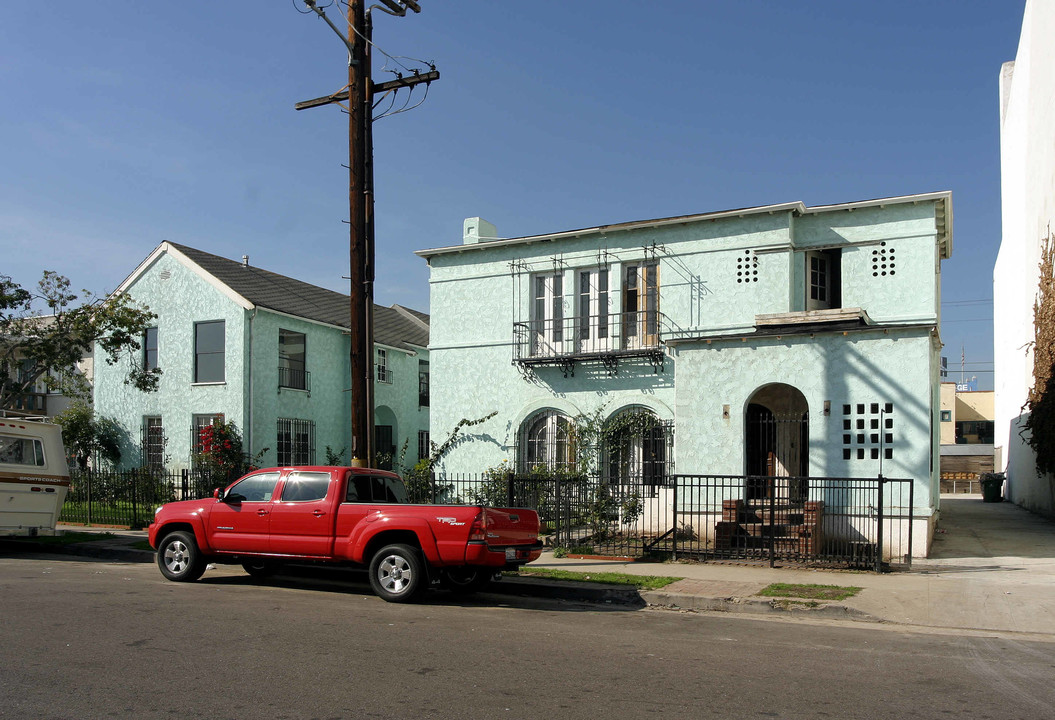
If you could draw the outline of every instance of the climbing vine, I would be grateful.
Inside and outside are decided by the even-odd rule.
[[[1035,338],[1033,346],[1034,360],[1034,383],[1025,405],[1029,412],[1025,422],[1027,441],[1036,454],[1037,472],[1055,475],[1055,386],[1051,381],[1055,365],[1055,271],[1055,235],[1050,234],[1041,247],[1040,277],[1038,294],[1034,304],[1034,318]]]

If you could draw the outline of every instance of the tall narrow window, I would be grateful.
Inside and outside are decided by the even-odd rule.
[[[199,383],[221,382],[225,381],[225,320],[195,323],[194,350],[195,354],[194,371],[194,382]]]
[[[539,275],[534,277],[534,292],[532,326],[532,355],[545,356],[560,354],[562,349],[564,315],[563,300],[563,275],[558,273],[550,275]]]
[[[424,360],[419,360],[419,407],[428,407],[430,403],[430,381],[429,362]]]
[[[394,457],[396,451],[393,426],[389,425],[375,425],[375,456],[378,469],[392,470]]]
[[[806,310],[813,310],[837,308],[841,307],[840,288],[840,268],[841,250],[806,252]]]
[[[145,370],[150,371],[158,369],[158,327],[152,327],[145,330],[143,340],[143,366]]]
[[[607,340],[609,336],[609,271],[605,269],[579,271],[579,298],[578,339],[581,352],[599,351],[607,349]]]
[[[313,465],[315,461],[315,425],[313,421],[300,419],[281,418],[277,419],[277,435],[276,439],[277,457],[277,464],[281,466],[304,465]]]
[[[624,346],[628,348],[651,347],[659,344],[659,294],[660,280],[658,263],[625,266],[623,293],[623,322]]]
[[[303,333],[279,329],[279,387],[304,390],[308,389],[307,384],[306,361],[306,341]]]
[[[392,382],[392,374],[387,361],[387,350],[383,348],[376,348],[375,355],[375,375],[377,382],[389,384]]]
[[[196,414],[192,416],[191,441],[192,466],[198,467],[198,456],[203,451],[202,436],[202,430],[207,427],[224,422],[224,414]]]
[[[418,460],[427,459],[431,454],[431,449],[429,431],[423,430],[418,432]]]
[[[145,416],[143,420],[143,440],[142,445],[144,462],[148,467],[157,468],[164,467],[164,449],[165,441],[161,416]]]

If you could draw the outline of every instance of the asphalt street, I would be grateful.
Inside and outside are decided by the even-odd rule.
[[[894,717],[1049,718],[1055,698],[1055,643],[1011,633],[958,635],[848,624],[746,619],[724,615],[626,609],[485,595],[466,600],[431,592],[424,604],[393,606],[372,595],[362,574],[318,570],[259,585],[236,567],[214,569],[193,585],[166,582],[152,565],[93,561],[61,555],[0,556],[0,643],[4,656],[0,678],[0,718],[413,718],[780,717],[883,718]]]

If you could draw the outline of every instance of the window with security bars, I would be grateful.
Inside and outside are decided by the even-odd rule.
[[[192,416],[191,443],[192,467],[198,467],[199,463],[199,456],[203,449],[202,442],[202,430],[207,427],[224,422],[224,414],[196,414]]]
[[[418,431],[418,461],[430,457],[431,451],[429,431]]]
[[[548,409],[534,414],[522,424],[520,434],[520,452],[519,471],[528,472],[538,468],[544,468],[552,470],[575,470],[575,443],[570,419],[556,410]]]
[[[315,465],[315,425],[314,421],[300,419],[278,418],[277,425],[276,447],[277,451],[277,464],[281,466],[304,465]]]
[[[146,465],[153,468],[164,467],[164,454],[165,440],[161,416],[145,416],[143,420],[143,437],[142,442],[143,458]]]

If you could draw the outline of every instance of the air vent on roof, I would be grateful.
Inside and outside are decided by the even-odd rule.
[[[159,276],[162,281],[170,279],[171,275],[170,270],[166,269],[159,272]]]

